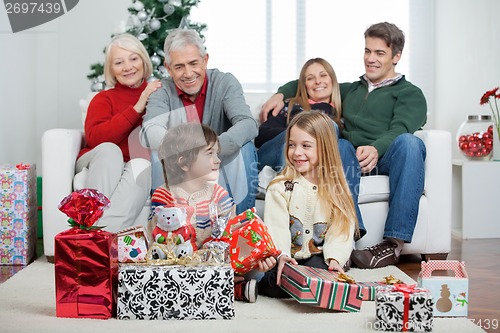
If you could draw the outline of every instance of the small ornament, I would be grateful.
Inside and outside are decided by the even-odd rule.
[[[169,74],[167,70],[164,66],[160,66],[158,67],[158,71],[163,79],[164,78],[165,78],[169,76]]]
[[[157,19],[152,19],[150,23],[149,24],[150,27],[152,31],[156,31],[156,30],[160,29],[161,25],[161,22]]]
[[[170,0],[169,3],[173,5],[178,7],[182,5],[182,1],[180,0]]]
[[[153,54],[155,55],[151,56],[151,61],[152,63],[155,67],[160,65],[161,63],[161,59],[157,54]]]
[[[137,16],[140,21],[145,21],[147,19],[148,15],[144,10],[137,12]]]
[[[140,41],[142,41],[148,38],[148,34],[144,33],[142,33],[137,36]]]
[[[164,5],[163,9],[166,15],[166,16],[170,16],[171,15],[175,12],[175,8],[172,4],[168,3]]]
[[[141,24],[141,22],[137,16],[138,15],[130,15],[127,22],[127,27],[133,28],[135,27],[139,27]]]
[[[140,11],[144,9],[144,4],[140,1],[136,1],[133,6],[135,10]]]
[[[178,28],[183,29],[188,29],[190,25],[190,20],[185,17],[182,17],[182,18],[178,27]]]
[[[92,83],[90,88],[92,92],[98,92],[104,89],[104,83],[102,82],[96,81]]]

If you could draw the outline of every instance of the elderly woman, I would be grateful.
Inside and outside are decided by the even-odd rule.
[[[107,46],[105,53],[104,73],[106,84],[110,89],[99,92],[92,100],[89,105],[84,127],[86,145],[79,153],[76,165],[76,172],[85,174],[83,188],[92,188],[98,190],[110,199],[111,204],[97,224],[106,226],[107,231],[115,232],[132,225],[144,206],[151,189],[150,161],[139,157],[140,153],[135,147],[140,147],[138,139],[138,128],[142,123],[142,119],[148,98],[161,84],[158,80],[147,82],[152,73],[152,67],[149,56],[142,43],[131,34],[121,34],[114,37]]]

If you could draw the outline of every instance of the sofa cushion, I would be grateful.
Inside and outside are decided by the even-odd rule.
[[[359,204],[375,202],[388,201],[389,197],[389,177],[384,175],[373,175],[361,177],[359,194],[358,201]]]

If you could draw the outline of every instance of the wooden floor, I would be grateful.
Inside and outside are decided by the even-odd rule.
[[[459,260],[464,261],[469,277],[469,313],[468,318],[489,333],[500,332],[500,239],[460,240],[452,239],[452,249],[447,259]],[[417,255],[403,256],[397,266],[416,281],[420,269],[421,257]],[[0,284],[23,268],[22,266],[0,266]],[[37,250],[38,257],[44,252],[40,241]]]
[[[464,261],[469,278],[469,297],[468,318],[489,333],[500,332],[500,239],[488,239],[458,240],[453,238],[451,251],[447,259]],[[413,256],[403,256],[397,266],[416,281],[420,268],[421,259],[419,255]]]

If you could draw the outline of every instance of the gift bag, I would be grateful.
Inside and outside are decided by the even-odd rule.
[[[56,317],[108,319],[116,314],[116,293],[118,266],[117,239],[116,234],[105,231],[92,225],[102,216],[102,209],[109,207],[109,200],[96,190],[84,189],[72,193],[61,201],[59,209],[70,217],[69,222],[72,228],[56,235],[54,250],[56,301]]]
[[[434,307],[434,316],[439,317],[467,316],[468,312],[468,276],[466,271],[464,262],[453,260],[429,260],[428,262],[422,261],[421,266],[421,271],[418,277],[418,285],[423,288],[427,289],[431,292],[435,302]],[[435,275],[435,271],[447,271],[452,273],[452,276]]]

